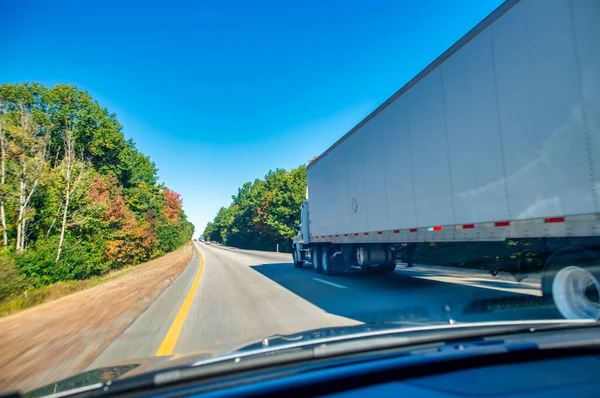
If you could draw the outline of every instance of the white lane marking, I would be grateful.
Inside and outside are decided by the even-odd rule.
[[[312,278],[313,280],[326,284],[339,288],[344,289],[348,288],[347,287],[331,282],[317,278]]]

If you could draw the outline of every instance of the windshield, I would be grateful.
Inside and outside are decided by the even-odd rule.
[[[0,392],[40,390],[37,397],[156,370],[279,345],[386,330],[427,327],[550,320],[596,320],[600,318],[600,62],[600,2],[558,0],[550,2],[518,0],[454,1],[429,0],[421,2],[374,1],[268,1],[99,2],[4,2],[0,8],[0,288]]]

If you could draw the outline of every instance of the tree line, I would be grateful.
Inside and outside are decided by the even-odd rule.
[[[279,169],[269,172],[264,179],[257,179],[253,182],[246,182],[232,198],[232,203],[227,207],[222,207],[216,215],[213,221],[208,223],[203,233],[205,239],[241,248],[274,251],[279,244],[279,251],[291,251],[291,244],[300,221],[299,217],[301,202],[305,200],[307,183],[306,174],[306,166],[302,165],[290,171]]]
[[[181,196],[159,182],[156,165],[138,150],[132,140],[126,140],[115,114],[102,107],[86,92],[71,85],[46,86],[34,83],[0,85],[0,225],[2,232],[0,240],[0,300],[30,286],[40,286],[63,280],[83,279],[155,258],[175,249],[192,238],[193,226],[183,213]]]

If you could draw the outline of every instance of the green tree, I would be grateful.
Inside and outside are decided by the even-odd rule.
[[[299,208],[305,197],[306,189],[306,167],[303,165],[288,172],[282,169],[277,169],[268,173],[263,180],[257,180],[243,184],[238,190],[237,194],[232,196],[232,202],[227,208],[223,207],[218,211],[213,221],[208,224],[203,234],[204,238],[222,242],[225,237],[228,245],[254,249],[273,250],[278,244],[281,250],[289,250],[299,222]]]
[[[7,264],[7,285],[0,286],[8,291],[32,284],[41,285],[61,280],[85,278],[125,266],[134,265],[175,249],[191,239],[194,226],[186,219],[180,195],[159,183],[156,166],[149,157],[139,152],[132,140],[125,140],[122,129],[115,115],[99,105],[88,93],[71,85],[44,86],[36,83],[0,85],[0,212],[3,246],[0,263]],[[15,268],[20,275],[14,277]]]

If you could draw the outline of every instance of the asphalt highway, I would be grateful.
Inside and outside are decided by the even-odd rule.
[[[539,281],[531,277],[519,283],[507,275],[496,279],[482,271],[468,271],[439,267],[420,266],[409,268],[399,265],[392,274],[367,274],[355,272],[330,277],[316,273],[308,264],[302,269],[294,268],[290,254],[242,250],[194,242],[196,249],[190,264],[168,289],[91,364],[90,369],[112,364],[119,361],[163,355],[195,353],[223,354],[243,345],[255,342],[276,334],[289,334],[317,328],[354,325],[364,323],[386,323],[411,326],[434,322],[441,323],[500,320],[542,319],[559,318],[556,310],[541,298]]]

